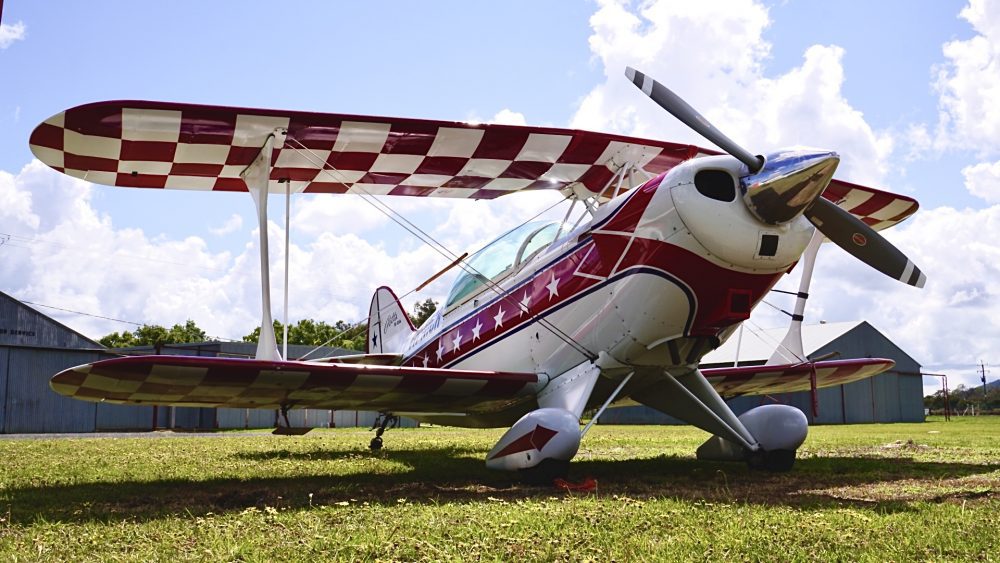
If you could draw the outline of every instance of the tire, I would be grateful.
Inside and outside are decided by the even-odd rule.
[[[787,472],[792,469],[795,461],[796,453],[794,450],[775,450],[771,451],[760,451],[752,453],[748,456],[747,461],[748,466],[752,469],[761,469],[775,473]]]
[[[383,446],[383,441],[381,437],[374,437],[370,442],[369,446],[370,450],[375,451],[380,450]]]

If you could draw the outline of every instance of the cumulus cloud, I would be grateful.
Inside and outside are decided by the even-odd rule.
[[[513,111],[507,108],[504,108],[495,115],[488,123],[512,125],[527,125],[525,116],[521,113]]]
[[[217,236],[223,236],[237,231],[241,229],[243,225],[243,218],[238,214],[234,214],[222,224],[218,227],[210,228],[209,232]]]
[[[26,26],[20,21],[14,24],[0,24],[0,49],[5,49],[15,42],[15,41],[22,40],[26,37]]]
[[[985,200],[992,203],[996,203],[1000,202],[1000,161],[990,163],[980,163],[963,168],[962,172],[966,189],[972,194]]]

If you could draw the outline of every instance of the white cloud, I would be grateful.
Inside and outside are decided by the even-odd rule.
[[[971,24],[977,35],[967,40],[956,40],[943,44],[943,52],[948,62],[937,69],[935,86],[940,95],[939,106],[939,120],[936,143],[939,148],[953,148],[970,149],[985,154],[995,153],[1000,133],[1000,83],[1000,3],[996,0],[971,0],[959,15]]]
[[[1000,202],[1000,161],[989,163],[984,162],[963,168],[962,173],[964,177],[966,189],[972,194],[985,200],[992,203],[996,203]]]
[[[241,215],[235,213],[221,225],[215,228],[209,228],[209,232],[217,236],[223,236],[237,231],[241,229],[243,225],[243,220]]]
[[[22,40],[26,37],[26,26],[20,21],[14,24],[0,24],[0,49],[5,49],[15,42],[15,41]]]
[[[506,108],[504,108],[495,115],[488,123],[496,124],[517,125],[527,125],[525,117],[522,113],[516,112]]]

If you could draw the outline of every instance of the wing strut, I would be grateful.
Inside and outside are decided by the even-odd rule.
[[[776,365],[806,361],[802,337],[801,329],[805,307],[815,263],[819,249],[825,237],[820,231],[816,228],[804,253],[802,262],[803,270],[789,329],[784,338],[765,365]]]
[[[267,207],[272,154],[276,135],[284,133],[277,131],[269,136],[255,159],[241,174],[254,201],[258,219],[261,272],[262,314],[258,345],[255,358],[262,360],[281,360],[277,347],[272,318],[270,291]]]

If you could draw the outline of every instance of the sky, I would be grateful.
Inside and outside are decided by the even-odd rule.
[[[134,322],[170,325],[193,319],[213,337],[239,339],[260,323],[257,224],[248,194],[134,190],[93,185],[57,173],[33,159],[27,140],[35,125],[66,108],[99,100],[138,99],[309,111],[570,127],[708,145],[644,97],[622,75],[627,64],[651,75],[681,95],[736,141],[757,154],[797,144],[834,149],[843,157],[836,177],[915,197],[922,210],[884,234],[928,274],[924,290],[903,286],[869,269],[830,244],[820,253],[805,322],[867,320],[931,372],[949,374],[951,385],[978,383],[978,362],[1000,363],[995,351],[999,342],[1000,204],[1000,0],[779,1],[734,0],[618,2],[294,2],[161,2],[6,0],[0,31],[0,288],[91,337],[135,328]],[[406,304],[447,294],[450,275],[415,294],[412,289],[448,262],[356,196],[297,196],[290,209],[290,320],[358,321],[365,318],[371,294],[380,284],[393,287]],[[456,253],[472,249],[540,212],[560,218],[568,205],[552,194],[517,194],[487,202],[397,198],[388,203]],[[284,200],[271,202],[272,288],[280,304]],[[751,330],[784,326],[788,318],[763,304],[746,325]],[[766,301],[789,310],[793,303],[777,293]],[[797,271],[777,287],[796,289]],[[924,378],[927,393],[939,387],[937,379]]]

